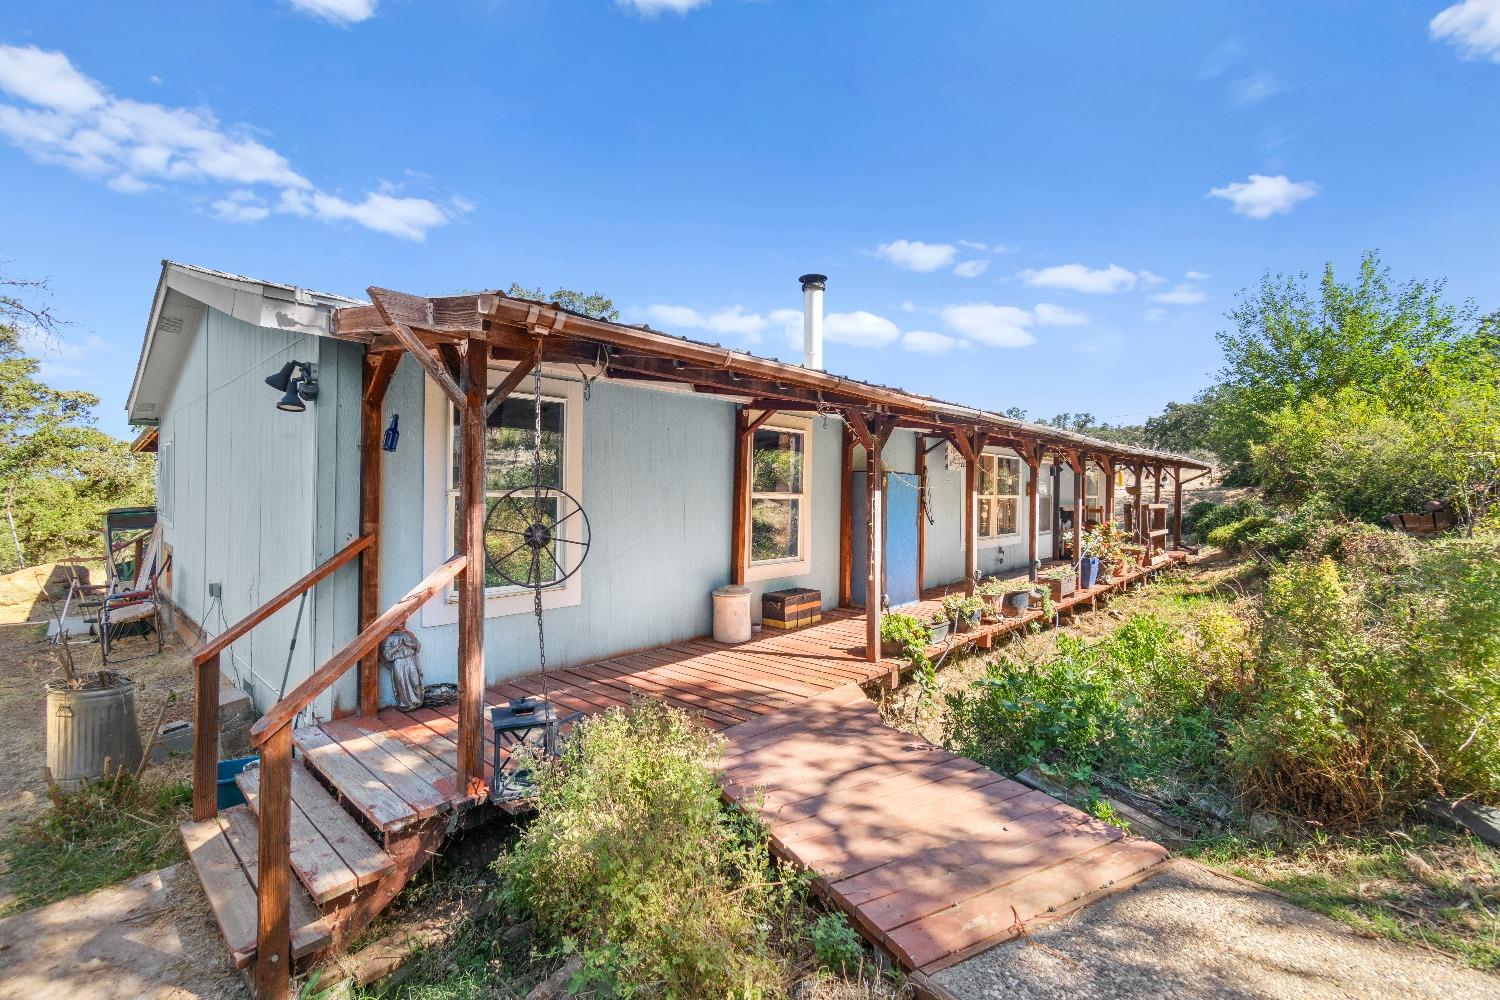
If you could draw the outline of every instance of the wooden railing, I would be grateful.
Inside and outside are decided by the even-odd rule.
[[[467,566],[466,556],[456,555],[438,567],[268,711],[250,730],[250,741],[260,752],[258,847],[258,921],[255,981],[257,996],[277,1000],[288,995],[291,961],[290,922],[290,835],[292,760],[292,725],[301,711],[395,630],[433,596],[443,591]]]
[[[220,657],[222,652],[282,608],[374,545],[377,536],[369,533],[356,538],[329,559],[211,641],[194,655],[195,679],[195,740],[193,762],[193,818],[200,822],[216,815],[216,776],[218,758],[219,726]]]

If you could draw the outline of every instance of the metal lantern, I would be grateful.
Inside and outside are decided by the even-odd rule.
[[[494,706],[489,710],[494,734],[494,763],[495,787],[493,798],[499,800],[515,797],[528,792],[531,786],[529,764],[523,759],[518,759],[516,751],[525,748],[530,753],[552,758],[557,755],[559,726],[567,720],[560,720],[552,702],[527,698],[513,700],[505,705]]]

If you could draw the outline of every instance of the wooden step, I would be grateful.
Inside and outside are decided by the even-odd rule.
[[[353,809],[376,829],[384,833],[399,831],[425,818],[436,815],[447,803],[430,784],[426,785],[382,747],[366,737],[351,737],[348,746],[328,734],[321,726],[313,725],[294,730],[293,743],[308,767],[316,771],[349,807]]]
[[[208,820],[183,824],[179,831],[229,949],[235,968],[244,969],[254,960],[257,949],[257,926],[258,834],[255,817],[246,806],[235,806]],[[329,946],[332,940],[330,928],[305,891],[294,881],[290,887],[291,940],[293,955],[296,959]]]
[[[314,902],[321,907],[377,882],[395,869],[394,861],[318,781],[302,767],[293,765],[292,769],[291,866]],[[259,768],[251,767],[241,772],[236,780],[253,812],[259,814]]]

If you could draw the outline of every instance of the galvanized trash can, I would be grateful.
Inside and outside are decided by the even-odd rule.
[[[85,779],[92,780],[102,775],[106,758],[114,768],[122,766],[133,769],[138,765],[142,752],[134,701],[135,684],[131,679],[110,673],[115,682],[111,686],[74,689],[61,682],[49,682],[47,693],[47,765],[56,784],[66,791],[76,790]]]

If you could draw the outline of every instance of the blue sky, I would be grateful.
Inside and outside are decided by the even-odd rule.
[[[73,324],[46,351],[49,377],[102,396],[101,426],[124,435],[123,406],[161,257],[352,295],[372,284],[431,294],[523,284],[607,292],[632,321],[796,360],[788,335],[804,270],[828,273],[829,370],[973,404],[1136,420],[1202,388],[1219,362],[1214,334],[1236,293],[1266,271],[1318,270],[1328,258],[1347,268],[1373,246],[1401,276],[1447,277],[1452,297],[1500,308],[1500,1],[1290,4],[1027,4],[947,0],[940,4],[765,0],[265,0],[233,4],[13,4],[0,14],[0,257],[10,274],[51,279],[54,308]]]

